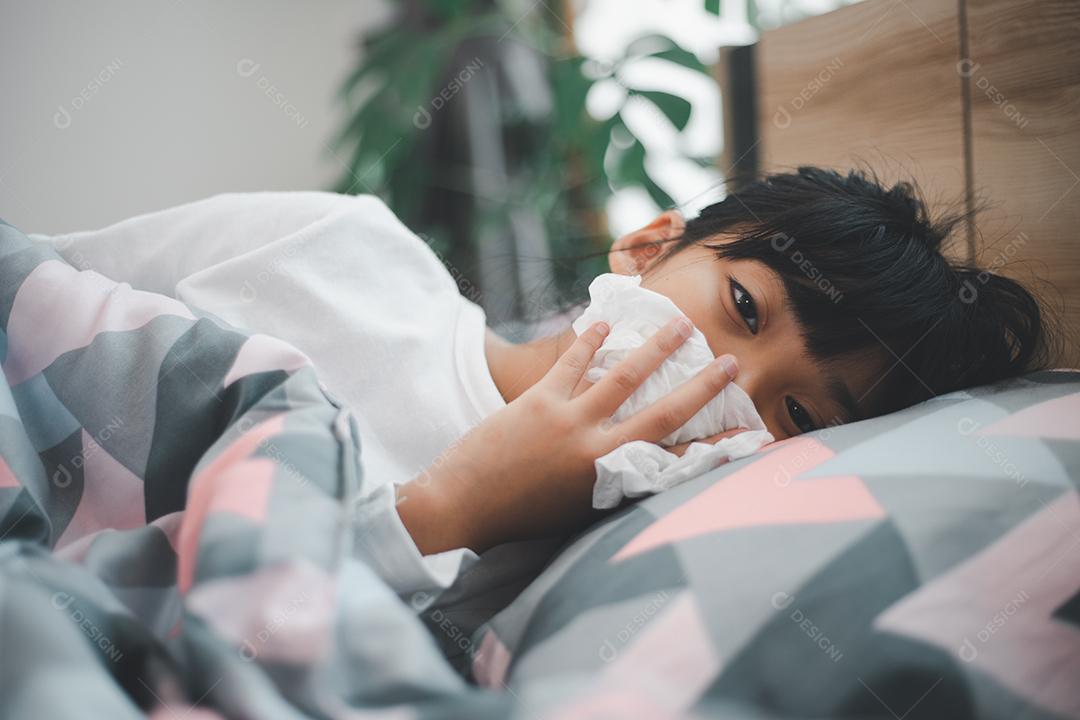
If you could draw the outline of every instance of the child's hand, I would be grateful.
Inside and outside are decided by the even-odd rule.
[[[610,419],[614,412],[690,334],[691,326],[685,318],[668,323],[594,385],[582,379],[608,329],[600,322],[579,336],[539,382],[472,430],[446,452],[424,474],[398,489],[399,515],[424,555],[463,546],[479,552],[502,542],[552,535],[579,527],[596,514],[590,504],[595,477],[594,461],[631,439],[657,442],[684,424],[730,382],[738,370],[731,355],[721,356],[697,375],[651,406],[616,425]]]

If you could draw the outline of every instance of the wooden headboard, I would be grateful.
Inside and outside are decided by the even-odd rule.
[[[1065,346],[1056,364],[1080,367],[1080,2],[1073,0],[867,0],[837,11],[764,33],[748,60],[740,54],[728,57],[738,73],[723,72],[722,81],[753,76],[754,132],[729,122],[738,132],[727,136],[725,164],[744,170],[774,171],[809,164],[837,167],[869,166],[886,178],[915,177],[934,207],[986,208],[947,251],[1026,282],[1061,321]]]

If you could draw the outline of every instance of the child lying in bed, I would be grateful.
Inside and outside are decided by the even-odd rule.
[[[365,481],[397,485],[399,519],[423,555],[464,547],[479,552],[499,543],[569,530],[588,520],[595,460],[628,440],[658,441],[679,427],[736,377],[775,439],[898,409],[931,396],[1020,374],[1045,362],[1046,337],[1037,301],[1015,281],[948,261],[940,251],[957,220],[933,223],[908,184],[887,188],[864,176],[806,168],[752,183],[686,222],[673,210],[613,244],[609,257],[612,273],[642,275],[642,286],[668,297],[684,312],[594,386],[582,377],[607,328],[600,322],[578,336],[573,330],[513,346],[486,328],[483,311],[464,297],[435,254],[375,198],[312,193],[225,195],[125,221],[100,231],[47,238],[70,263],[146,290],[168,294],[249,330],[287,340],[311,357],[329,391],[360,410]],[[613,426],[609,417],[694,329],[702,331],[717,361],[652,406]]]

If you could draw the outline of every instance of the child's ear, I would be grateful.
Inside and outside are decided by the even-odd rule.
[[[613,273],[631,275],[642,275],[662,253],[669,243],[657,244],[666,241],[671,241],[681,236],[685,228],[685,221],[678,210],[670,210],[661,214],[645,227],[621,237],[614,242],[608,255],[609,265]]]

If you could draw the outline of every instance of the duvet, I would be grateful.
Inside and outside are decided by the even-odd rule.
[[[196,705],[202,717],[505,717],[514,696],[473,689],[447,663],[410,603],[399,598],[377,571],[366,523],[374,493],[368,491],[359,461],[361,446],[352,415],[327,395],[305,357],[284,342],[246,334],[163,296],[141,292],[67,265],[50,249],[0,222],[0,554],[0,716],[7,718],[183,717]]]

